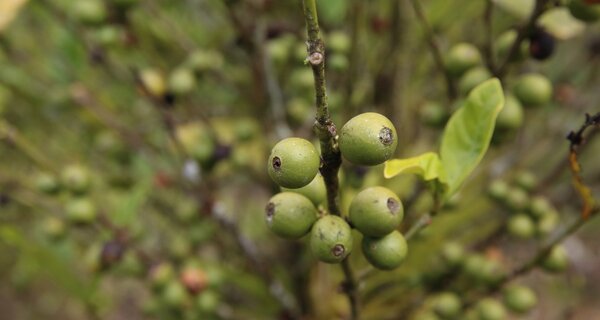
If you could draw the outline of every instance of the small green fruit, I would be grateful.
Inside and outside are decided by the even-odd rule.
[[[391,158],[395,151],[398,141],[396,130],[390,120],[381,114],[369,112],[358,115],[351,119],[342,127],[339,139],[339,147],[342,154],[348,161],[358,165],[378,165]]]
[[[266,222],[271,231],[280,236],[286,238],[296,239],[301,237],[308,233],[317,219],[317,212],[312,202],[306,197],[300,194],[291,192],[282,192],[272,197],[269,201],[266,207]]]
[[[407,242],[400,232],[394,231],[381,238],[374,238],[367,236],[363,237],[362,244],[363,253],[369,262],[376,268],[384,270],[391,270],[397,268],[404,260],[408,252]]]
[[[459,82],[459,89],[462,94],[466,95],[473,89],[478,85],[491,78],[492,74],[484,67],[474,67],[467,71],[461,78]]]
[[[89,173],[85,168],[79,165],[69,165],[62,171],[61,176],[62,184],[70,191],[76,194],[82,194],[86,192],[89,188],[91,181]]]
[[[532,73],[523,75],[520,77],[515,86],[513,91],[515,95],[525,107],[536,107],[546,105],[551,101],[553,93],[553,85],[544,75]]]
[[[60,189],[60,185],[58,180],[52,174],[46,173],[40,173],[35,179],[35,185],[38,190],[43,193],[52,195],[57,193]]]
[[[162,74],[159,70],[155,69],[148,68],[141,70],[139,76],[140,80],[144,87],[148,92],[151,95],[155,97],[163,97],[166,92],[167,84],[166,86],[165,80]]]
[[[533,216],[537,218],[540,218],[546,215],[555,211],[554,207],[552,205],[548,200],[548,199],[542,196],[535,196],[537,197],[533,197],[529,205],[529,211],[532,215]]]
[[[345,54],[350,50],[351,42],[350,38],[345,32],[339,31],[332,31],[327,35],[326,42],[328,49],[332,51],[332,52]]]
[[[181,95],[189,93],[194,90],[194,88],[196,85],[196,80],[193,72],[191,68],[176,68],[170,75],[168,81],[168,85],[171,91],[176,94]]]
[[[314,145],[307,140],[299,138],[287,138],[277,143],[273,148],[268,160],[268,172],[270,177],[279,185],[286,188],[300,188],[305,186],[313,180],[318,171],[320,164],[320,158]]]
[[[436,296],[433,303],[433,308],[437,315],[438,315],[444,319],[453,319],[460,315],[462,307],[462,303],[458,295],[452,292],[443,292]]]
[[[486,259],[485,257],[479,254],[472,254],[467,257],[464,262],[463,266],[463,270],[466,275],[480,283],[487,284],[495,282],[501,275],[501,269],[499,265],[494,261]]]
[[[572,0],[568,2],[567,6],[572,16],[579,20],[586,22],[594,22],[600,19],[600,5],[596,4],[588,4],[581,0]]]
[[[107,15],[107,10],[102,0],[81,0],[73,2],[73,13],[77,19],[83,23],[93,25],[102,23],[106,19]]]
[[[449,74],[455,77],[459,77],[460,76],[469,69],[476,66],[481,63],[481,56],[477,48],[471,44],[465,43],[459,43],[452,47],[448,52],[445,58],[446,67]]]
[[[518,99],[511,94],[505,94],[505,103],[504,107],[498,115],[496,122],[496,129],[502,131],[508,131],[515,130],[521,127],[524,121],[524,115],[523,108],[521,104]]]
[[[517,36],[517,32],[512,29],[503,33],[496,39],[495,43],[496,55],[500,62],[504,62],[508,55]],[[517,52],[512,58],[511,62],[516,62],[524,60],[528,53],[528,45],[527,41],[523,41],[520,48]]]
[[[559,245],[554,246],[547,256],[542,260],[541,265],[546,271],[553,272],[557,273],[565,270],[568,264],[568,257],[566,251],[563,246]]]
[[[553,210],[549,212],[538,218],[537,225],[537,234],[541,236],[546,236],[555,230],[560,220],[558,212]]]
[[[536,231],[534,222],[532,220],[528,215],[524,214],[518,214],[511,217],[508,221],[507,228],[509,233],[514,236],[519,238],[526,239],[530,238],[534,235]]]
[[[535,175],[531,172],[527,171],[522,171],[524,172],[519,172],[515,178],[515,183],[520,187],[527,191],[531,191],[536,187],[537,183],[537,179]]]
[[[349,213],[350,220],[355,228],[365,235],[373,237],[381,237],[388,234],[397,228],[401,222],[404,214],[402,204],[398,197],[389,189],[382,187],[370,187],[360,192],[353,200],[350,206]]]
[[[510,189],[507,183],[501,180],[495,180],[489,185],[488,189],[488,193],[491,198],[498,201],[505,201],[508,195]]]
[[[176,127],[175,134],[178,140],[181,144],[185,152],[203,166],[207,166],[214,158],[216,146],[213,136],[206,126],[199,122],[192,122],[180,125]]]
[[[293,192],[300,194],[308,198],[315,206],[319,206],[321,204],[325,203],[326,199],[326,189],[325,184],[323,176],[318,172],[314,179],[307,185],[298,189],[294,189],[282,188],[282,191],[286,191]]]
[[[523,190],[518,188],[510,188],[506,196],[506,203],[508,207],[516,211],[520,211],[524,210],[527,206],[529,201],[529,197],[527,193]]]
[[[197,72],[201,72],[209,70],[216,70],[221,69],[224,63],[224,59],[221,53],[215,50],[197,50],[192,52],[186,61],[185,65],[191,68]]]
[[[463,246],[456,242],[447,242],[442,248],[442,252],[441,254],[444,261],[450,266],[454,267],[460,265],[464,259],[465,255],[465,251]]]
[[[187,302],[189,298],[186,290],[181,283],[175,280],[172,280],[167,284],[162,293],[162,300],[167,307],[174,308],[180,308],[184,306]]]
[[[65,235],[66,229],[65,223],[61,219],[54,217],[49,217],[44,221],[43,226],[43,230],[45,235],[52,240],[56,240],[61,238]]]
[[[449,118],[449,114],[446,109],[440,104],[432,101],[428,101],[421,107],[419,111],[421,122],[427,126],[438,128],[443,127]]]
[[[483,298],[477,305],[477,312],[479,316],[479,320],[503,320],[506,316],[506,312],[504,306],[498,301],[494,299],[490,298]]]
[[[503,296],[505,305],[512,311],[518,313],[525,313],[531,310],[537,303],[537,298],[534,292],[529,288],[524,286],[518,285],[512,285],[504,290]]]
[[[96,218],[96,209],[93,203],[89,199],[83,198],[79,198],[73,200],[67,204],[66,209],[66,215],[69,221],[76,224],[88,224],[93,222]]]
[[[337,216],[328,215],[319,219],[313,226],[311,233],[310,245],[311,251],[317,259],[323,262],[330,263],[338,263],[345,259],[351,253],[353,246],[353,239],[350,226],[345,220]]]
[[[172,265],[166,262],[162,262],[152,267],[149,272],[149,277],[150,283],[154,289],[158,290],[164,288],[171,280],[175,278],[175,274]]]

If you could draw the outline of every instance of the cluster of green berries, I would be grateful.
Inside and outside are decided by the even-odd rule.
[[[546,236],[555,229],[559,222],[559,213],[546,197],[539,195],[534,196],[531,193],[537,185],[537,180],[534,174],[530,172],[521,172],[516,175],[512,185],[502,180],[495,180],[489,186],[488,193],[491,198],[505,208],[511,213],[506,225],[507,230],[512,236],[522,239],[528,239],[535,236],[540,237]]]
[[[298,138],[286,138],[275,145],[268,160],[268,174],[284,190],[270,199],[266,207],[266,220],[269,227],[274,233],[284,238],[297,239],[310,232],[310,248],[315,257],[324,262],[337,263],[345,259],[353,249],[352,227],[356,229],[363,235],[362,244],[363,254],[372,265],[381,269],[393,269],[400,265],[407,253],[407,245],[403,236],[396,230],[401,222],[404,214],[402,203],[395,193],[385,187],[370,187],[359,192],[350,205],[347,220],[339,216],[328,214],[319,216],[317,207],[325,201],[326,190],[323,178],[319,173],[321,162],[318,151],[309,141]],[[376,113],[364,113],[351,119],[342,127],[338,140],[339,149],[343,157],[353,164],[371,166],[383,163],[393,155],[397,145],[397,133],[392,123],[385,117]]]

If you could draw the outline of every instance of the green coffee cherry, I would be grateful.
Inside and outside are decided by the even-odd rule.
[[[522,171],[524,172],[519,172],[515,178],[515,183],[520,187],[527,191],[531,191],[536,187],[537,183],[537,179],[535,175],[531,172],[527,171]]]
[[[438,295],[434,298],[433,307],[435,313],[444,319],[453,319],[460,315],[462,307],[462,303],[459,297],[455,293],[451,292],[443,292]]]
[[[384,270],[391,270],[397,268],[404,260],[408,252],[407,242],[400,232],[394,231],[380,238],[375,238],[367,236],[363,237],[362,244],[363,253],[367,260],[376,268]]]
[[[360,192],[353,200],[350,206],[349,213],[350,220],[355,228],[365,235],[373,237],[381,237],[388,234],[397,228],[401,222],[404,214],[402,204],[398,197],[389,189],[382,187],[371,187]]]
[[[450,48],[445,58],[445,63],[448,73],[455,77],[459,77],[460,76],[469,69],[476,66],[481,63],[481,56],[477,48],[471,44],[465,43],[460,43]]]
[[[540,74],[530,73],[521,76],[514,87],[514,94],[521,102],[526,107],[535,107],[545,105],[551,101],[553,93],[553,87],[551,82],[544,76]]]
[[[494,299],[490,298],[483,298],[477,305],[476,309],[480,320],[503,320],[506,316],[506,312],[504,306],[498,301]]]
[[[306,197],[300,194],[291,192],[282,192],[272,197],[269,201],[266,207],[266,222],[271,231],[280,236],[286,238],[296,239],[301,237],[308,233],[317,219],[317,212],[312,202]]]
[[[82,194],[86,192],[89,188],[91,181],[89,173],[85,168],[79,165],[70,165],[65,168],[61,173],[61,177],[62,183],[68,190],[76,194]]]
[[[220,302],[220,297],[218,293],[213,290],[204,290],[196,299],[196,305],[200,311],[205,312],[214,312],[218,306]]]
[[[555,211],[555,210],[550,202],[545,197],[541,196],[537,196],[532,198],[529,205],[529,211],[534,217],[539,218],[543,217],[545,215]]]
[[[421,107],[419,111],[421,122],[426,125],[432,127],[437,127],[435,128],[443,127],[449,118],[449,114],[445,108],[441,104],[429,101]]]
[[[286,188],[300,188],[305,186],[313,180],[318,171],[320,164],[320,159],[317,151],[313,144],[304,139],[298,138],[287,138],[277,143],[273,148],[268,160],[268,172],[270,177],[279,185]]]
[[[88,224],[94,222],[96,218],[96,209],[93,203],[89,199],[83,198],[79,198],[70,201],[66,206],[66,214],[67,218],[71,223],[80,224]]]
[[[568,257],[566,251],[563,246],[559,245],[553,247],[549,254],[542,260],[541,265],[546,271],[553,272],[557,273],[565,270],[568,264]]]
[[[488,189],[488,193],[491,198],[498,201],[505,201],[508,195],[510,189],[507,183],[501,180],[495,180],[489,185]]]
[[[351,253],[353,246],[353,239],[350,226],[345,220],[337,216],[328,215],[319,219],[313,226],[311,232],[310,247],[313,254],[316,258],[323,262],[330,263],[338,263],[345,259]]]
[[[189,123],[180,125],[176,127],[175,134],[178,140],[186,153],[187,154],[195,159],[200,165],[205,166],[209,164],[213,160],[216,147],[215,141],[210,131],[205,125],[199,122],[191,122]]]
[[[37,189],[41,192],[48,194],[56,194],[60,189],[60,185],[58,180],[52,174],[46,173],[40,173],[35,179],[35,185]]]
[[[61,219],[54,217],[49,217],[44,221],[43,226],[43,231],[46,236],[52,240],[56,240],[61,238],[65,235],[66,229],[65,223]]]
[[[336,53],[340,53],[344,54],[348,52],[350,48],[351,44],[350,38],[345,32],[341,31],[332,31],[327,35],[326,42],[329,50]]]
[[[148,68],[140,71],[139,76],[140,80],[143,85],[143,87],[147,90],[149,94],[155,97],[163,97],[166,92],[167,86],[164,79],[163,75],[159,70],[155,69]]]
[[[486,284],[492,283],[498,279],[501,275],[501,269],[499,265],[494,261],[487,259],[483,256],[479,254],[473,254],[468,256],[465,260],[463,264],[463,272],[471,278],[481,283]]]
[[[531,310],[537,303],[537,298],[534,292],[529,288],[524,286],[518,285],[513,285],[506,288],[503,293],[504,303],[510,310],[514,312],[523,314]]]
[[[110,46],[116,44],[123,39],[123,31],[121,28],[111,25],[107,25],[100,28],[94,32],[94,39],[100,44],[104,46]]]
[[[73,13],[78,20],[84,23],[92,25],[98,24],[103,22],[107,17],[107,10],[102,0],[81,0],[73,2]]]
[[[496,39],[495,44],[496,54],[498,59],[503,62],[507,57],[517,36],[517,32],[512,29],[503,33]],[[528,54],[528,45],[527,41],[523,41],[520,48],[517,52],[512,58],[511,62],[523,61]]]
[[[280,188],[284,191],[287,191],[297,193],[307,197],[316,207],[326,202],[326,190],[325,183],[323,177],[319,172],[315,177],[310,183],[303,187],[296,189]]]
[[[189,298],[186,290],[181,283],[175,280],[171,280],[166,286],[162,294],[162,300],[167,307],[174,308],[180,308],[184,306],[187,302]]]
[[[558,212],[555,211],[551,211],[538,218],[537,225],[537,234],[541,236],[546,236],[552,232],[557,226],[559,222],[560,218]]]
[[[498,115],[496,122],[496,129],[503,131],[508,131],[517,129],[521,127],[524,121],[524,115],[523,108],[521,104],[518,99],[511,94],[506,94],[504,107]]]
[[[151,268],[149,273],[150,283],[154,289],[158,290],[164,288],[171,280],[175,278],[175,274],[172,265],[163,261],[162,263],[156,265]]]
[[[196,80],[193,72],[191,68],[177,68],[169,75],[168,84],[169,88],[172,92],[176,94],[181,95],[189,93],[194,90],[194,88],[196,85]]]
[[[594,22],[600,19],[600,5],[596,4],[588,4],[583,0],[570,0],[567,5],[567,7],[572,16],[579,20],[586,22]]]
[[[521,189],[515,188],[511,188],[508,192],[506,198],[506,204],[512,209],[516,211],[520,211],[525,209],[528,204],[529,198],[527,193]]]
[[[339,147],[342,154],[348,161],[358,165],[368,165],[370,166],[380,164],[391,158],[396,148],[398,140],[396,130],[390,120],[381,114],[369,112],[358,115],[351,119],[342,127],[339,139]]]
[[[535,234],[536,230],[535,224],[529,216],[525,214],[518,214],[513,216],[508,220],[507,227],[509,233],[514,236],[519,238],[526,239],[531,238]]]
[[[443,259],[448,265],[453,267],[461,264],[464,259],[465,253],[464,249],[462,245],[456,242],[447,242],[442,248],[442,252],[441,254]]]
[[[217,70],[221,68],[224,63],[224,59],[222,55],[219,51],[213,50],[196,50],[191,53],[187,59],[185,65],[191,68],[197,72],[203,72],[209,70]]]
[[[459,82],[459,89],[462,94],[466,95],[473,89],[478,85],[491,78],[492,74],[488,70],[487,68],[483,67],[475,67],[467,71],[461,78]]]

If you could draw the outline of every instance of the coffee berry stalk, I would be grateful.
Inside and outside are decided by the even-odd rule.
[[[322,210],[320,215],[317,208],[327,197],[329,190],[318,172],[321,167],[322,157],[309,141],[301,138],[293,137],[281,140],[273,148],[267,162],[267,170],[271,179],[282,188],[283,192],[273,196],[266,205],[265,218],[267,225],[272,232],[281,237],[289,239],[298,239],[310,233],[310,249],[314,257],[325,263],[341,263],[352,251],[354,242],[352,228],[356,229],[362,236],[362,251],[365,257],[374,267],[384,270],[390,270],[399,266],[404,260],[408,251],[406,240],[397,229],[402,221],[404,214],[402,202],[394,192],[381,186],[370,187],[359,192],[352,201],[348,213],[338,216]],[[391,121],[381,114],[370,112],[358,115],[351,119],[343,126],[337,139],[342,158],[354,164],[364,166],[373,166],[381,164],[393,156],[398,142],[396,130]],[[320,183],[326,187],[318,187]]]

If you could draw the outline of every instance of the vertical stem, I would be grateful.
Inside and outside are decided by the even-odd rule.
[[[308,38],[308,61],[312,68],[315,82],[316,104],[316,120],[314,126],[317,135],[320,141],[321,148],[322,164],[320,171],[323,176],[326,185],[328,208],[331,214],[341,216],[338,204],[339,183],[337,175],[341,164],[341,155],[337,143],[337,130],[334,123],[331,121],[327,101],[325,78],[325,49],[323,41],[321,38],[317,12],[316,0],[303,0],[304,13]],[[356,282],[353,275],[349,261],[346,258],[341,264],[345,279],[343,286],[346,294],[350,303],[351,315],[351,319],[358,319],[359,307]]]
[[[423,9],[419,0],[410,0],[411,3],[416,15],[420,22],[424,30],[426,39],[435,62],[436,66],[444,76],[446,83],[448,97],[451,102],[456,99],[458,95],[456,85],[453,78],[446,70],[445,63],[438,43],[435,37],[435,34],[424,13]]]

